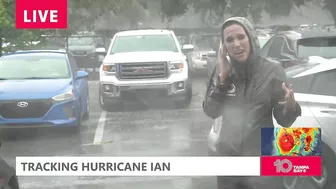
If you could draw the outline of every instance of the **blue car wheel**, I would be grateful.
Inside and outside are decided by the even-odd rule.
[[[88,120],[89,118],[90,111],[89,96],[89,92],[87,92],[86,108],[86,110],[83,117],[84,120]]]

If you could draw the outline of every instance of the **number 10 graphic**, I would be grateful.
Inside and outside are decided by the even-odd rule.
[[[276,172],[279,173],[288,173],[292,170],[293,166],[291,161],[287,159],[283,159],[283,160],[277,159],[274,163],[275,168],[276,166]],[[287,163],[287,168],[284,167],[284,165],[286,165]]]

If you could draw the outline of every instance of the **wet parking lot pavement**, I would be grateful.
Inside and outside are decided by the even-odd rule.
[[[106,112],[102,110],[99,105],[98,94],[98,76],[93,74],[89,82],[90,90],[90,102],[91,112],[89,120],[85,121],[79,134],[72,134],[65,130],[37,129],[25,131],[21,130],[15,131],[15,138],[4,140],[0,150],[1,156],[5,158],[10,164],[15,165],[15,156],[207,156],[207,143],[206,138],[213,121],[204,115],[201,105],[205,91],[205,77],[197,76],[193,79],[193,98],[189,107],[182,109],[177,109],[170,107],[171,103],[167,102],[157,102],[153,101],[146,106],[140,103],[126,104],[123,112]],[[180,189],[216,188],[215,179],[211,177],[19,177],[21,187],[25,189],[40,188],[51,188],[55,189],[76,188],[86,189],[97,188],[101,189],[108,188],[116,188],[120,189],[127,188],[148,189],[152,188],[171,189]]]
[[[108,112],[104,111],[100,108],[98,96],[98,72],[93,69],[85,70],[91,71],[89,84],[90,90],[90,105],[91,111],[89,120],[83,122],[81,130],[78,134],[69,133],[68,130],[54,129],[39,129],[19,130],[14,132],[15,138],[3,140],[0,150],[0,155],[11,164],[15,166],[15,157],[18,156],[207,156],[207,136],[210,130],[213,121],[204,114],[201,106],[205,92],[205,76],[199,75],[193,77],[193,92],[192,101],[189,107],[182,109],[175,109],[169,101],[152,101],[146,105],[139,103],[125,104],[124,112]],[[216,179],[213,177],[19,177],[19,181],[22,189],[109,189],[113,188],[122,189],[202,189],[206,188],[211,189],[216,189]]]

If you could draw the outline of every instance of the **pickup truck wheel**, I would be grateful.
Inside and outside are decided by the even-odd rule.
[[[89,92],[87,92],[86,108],[86,112],[84,113],[83,120],[88,120],[89,119],[90,111],[90,106],[89,101],[90,103],[89,98]]]
[[[186,98],[183,100],[179,100],[175,101],[175,107],[179,109],[181,108],[185,108],[189,106],[192,100],[192,88],[191,84],[188,84],[188,86],[186,94]]]
[[[78,109],[79,111],[77,117],[77,123],[75,126],[71,126],[70,129],[69,127],[70,133],[75,134],[76,134],[80,133],[81,127],[83,116],[82,111],[81,100],[79,100],[79,105]]]
[[[108,102],[106,102],[105,98],[100,94],[102,93],[99,93],[99,97],[100,107],[103,109],[101,110],[108,111],[116,111],[121,110],[119,111],[123,110],[124,104],[123,102],[114,103]]]
[[[106,111],[108,107],[108,105],[105,99],[102,95],[100,91],[99,94],[99,103],[102,110]]]

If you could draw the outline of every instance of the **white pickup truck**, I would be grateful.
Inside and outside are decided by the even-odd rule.
[[[99,71],[100,79],[100,83],[99,94],[100,104],[103,109],[117,108],[122,105],[125,101],[131,101],[137,99],[137,96],[148,97],[150,100],[152,97],[165,98],[163,99],[171,98],[178,108],[189,106],[192,96],[192,87],[190,77],[188,74],[188,66],[186,58],[184,54],[193,50],[193,45],[185,45],[181,48],[179,43],[173,31],[167,30],[133,30],[131,31],[125,31],[117,33],[112,39],[108,50]]]

